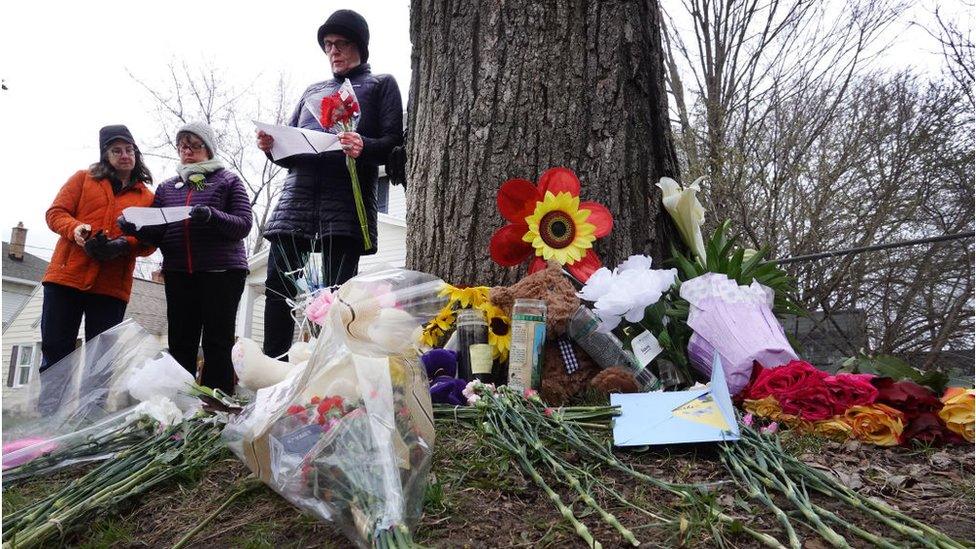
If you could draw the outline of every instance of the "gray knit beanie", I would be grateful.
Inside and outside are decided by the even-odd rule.
[[[192,133],[204,142],[211,159],[216,156],[215,140],[212,128],[208,125],[202,122],[192,122],[181,127],[177,134],[176,138],[178,143],[182,133]]]

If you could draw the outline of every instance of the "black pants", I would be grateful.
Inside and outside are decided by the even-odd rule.
[[[42,373],[69,355],[75,350],[82,317],[85,321],[85,336],[86,342],[123,321],[127,302],[113,297],[85,292],[70,287],[46,282],[43,286],[44,297],[42,306],[41,325],[42,340],[41,344],[42,362],[39,369]],[[44,417],[54,413],[70,390],[69,372],[53,372],[41,376],[41,389],[38,399],[38,410]],[[82,393],[92,395],[108,382],[109,372],[86,372],[82,373]],[[98,396],[93,406],[103,401],[103,396]]]
[[[202,374],[199,379],[199,384],[233,394],[234,390],[234,372],[231,355],[235,339],[236,313],[245,284],[246,272],[242,270],[230,270],[221,272],[202,272],[190,273],[175,271],[164,272],[167,309],[169,353],[196,378],[198,349],[201,345],[201,333],[204,362]]]
[[[326,237],[320,240],[313,240],[291,236],[279,235],[270,240],[270,246],[266,285],[266,300],[264,314],[264,339],[263,350],[266,355],[286,359],[286,354],[293,342],[295,325],[287,300],[299,295],[295,282],[301,275],[300,269],[306,264],[310,253],[323,252],[321,286],[330,286],[344,283],[357,274],[359,261],[362,250],[362,241],[347,237]]]
[[[105,331],[121,323],[124,318],[127,302],[113,297],[85,292],[69,287],[52,283],[45,283],[43,288],[44,296],[42,308],[41,325],[42,340],[41,345],[42,356],[41,373],[58,362],[75,350],[82,318],[85,318],[85,340],[88,341]]]

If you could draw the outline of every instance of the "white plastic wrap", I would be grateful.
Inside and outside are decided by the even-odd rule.
[[[160,419],[172,418],[175,410],[183,415],[192,414],[199,408],[199,401],[184,394],[194,378],[168,355],[154,337],[131,319],[104,332],[40,374],[40,386],[30,387],[26,403],[17,414],[5,413],[2,436],[4,479],[8,480],[42,473],[79,462],[103,459],[149,435],[160,425]]]
[[[254,401],[224,429],[224,437],[231,449],[266,483],[295,505],[337,526],[356,544],[365,548],[394,528],[413,527],[420,516],[435,434],[428,385],[415,347],[422,325],[444,305],[445,299],[438,296],[442,281],[428,274],[395,269],[360,275],[340,287],[311,356],[281,383],[257,391]]]

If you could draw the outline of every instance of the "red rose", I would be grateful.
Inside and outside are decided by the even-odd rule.
[[[806,380],[813,379],[820,381],[829,375],[825,372],[820,371],[807,362],[794,360],[785,365],[760,371],[755,380],[747,390],[749,400],[759,400],[771,395],[779,401],[793,391],[806,386]]]
[[[780,403],[783,413],[800,417],[802,420],[815,421],[825,420],[834,416],[835,404],[831,396],[830,391],[821,378],[808,376],[792,386],[789,391],[784,393],[780,396],[773,395]]]
[[[298,405],[292,405],[287,408],[286,413],[289,415],[304,415],[306,411],[305,407]]]
[[[964,442],[964,439],[959,435],[948,430],[937,414],[929,412],[925,412],[918,415],[907,424],[902,434],[900,442],[906,444],[914,439],[931,445],[940,446],[947,443],[957,444]]]
[[[877,402],[888,405],[904,413],[909,422],[921,414],[928,413],[936,413],[942,408],[943,404],[933,391],[908,380],[895,382],[890,378],[873,378],[872,383],[878,390]]]
[[[823,382],[827,386],[834,404],[834,415],[843,415],[850,406],[873,404],[878,397],[878,389],[870,382],[874,376],[867,374],[838,374],[824,378]]]

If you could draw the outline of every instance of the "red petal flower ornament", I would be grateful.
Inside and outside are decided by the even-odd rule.
[[[505,182],[498,191],[497,200],[499,211],[509,223],[495,231],[488,246],[492,259],[500,265],[508,267],[515,266],[532,257],[529,269],[530,273],[543,269],[547,261],[556,260],[581,282],[585,282],[602,264],[592,248],[595,240],[609,234],[613,225],[612,215],[606,207],[595,202],[580,202],[580,181],[571,169],[556,166],[544,172],[536,186],[526,179],[512,179]]]

